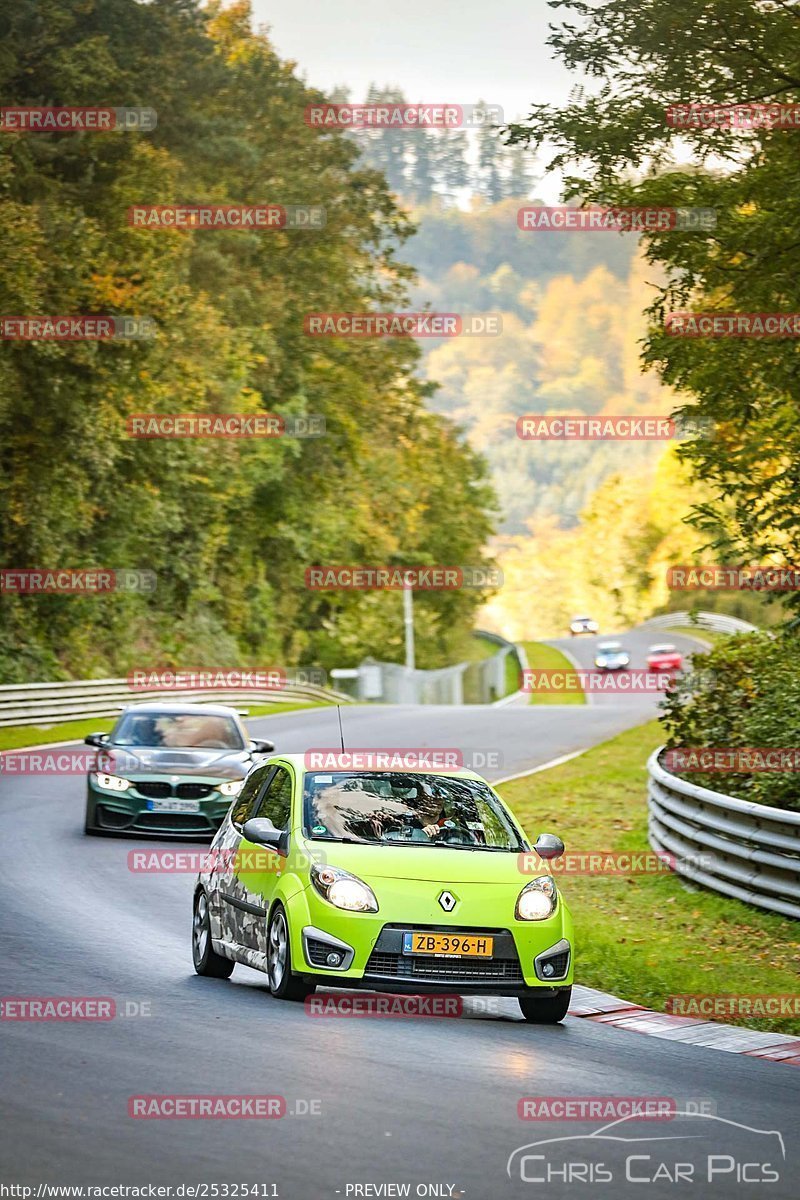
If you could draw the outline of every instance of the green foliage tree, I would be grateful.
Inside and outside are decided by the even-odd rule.
[[[795,749],[797,741],[797,712],[800,701],[800,676],[797,638],[786,632],[776,638],[765,633],[741,635],[721,640],[709,653],[693,657],[691,673],[681,678],[665,697],[663,720],[668,732],[667,747],[687,749],[719,748],[728,749]],[[800,811],[800,780],[793,770],[752,772],[689,772],[684,776],[697,784],[758,803]]]
[[[572,17],[554,30],[549,42],[566,64],[587,76],[590,86],[576,91],[567,106],[534,105],[531,120],[512,129],[515,141],[557,147],[550,165],[564,171],[567,197],[612,204],[715,208],[717,228],[708,233],[665,232],[647,237],[647,256],[663,273],[648,311],[651,323],[643,356],[680,394],[690,415],[700,418],[698,435],[688,441],[684,451],[711,492],[692,517],[727,561],[800,561],[800,431],[796,341],[783,339],[669,337],[662,322],[669,311],[800,312],[800,214],[793,200],[800,186],[796,132],[790,129],[670,127],[665,116],[669,105],[691,103],[798,102],[800,98],[800,9],[782,0],[646,0],[633,6],[626,0],[562,0],[554,6]],[[800,595],[792,593],[786,600],[797,612]]]
[[[393,645],[399,623],[393,594],[316,594],[304,587],[304,568],[311,563],[478,561],[491,526],[493,501],[481,463],[446,422],[428,410],[429,391],[414,375],[419,352],[411,339],[366,340],[312,339],[302,332],[305,312],[404,308],[413,272],[398,261],[397,248],[411,231],[379,172],[358,163],[358,151],[344,135],[311,129],[302,121],[305,105],[321,101],[252,29],[248,3],[200,5],[193,0],[92,0],[65,8],[55,0],[19,0],[0,55],[0,85],[7,105],[148,105],[159,112],[154,133],[4,133],[0,148],[0,219],[5,259],[0,311],[19,314],[100,313],[148,315],[159,329],[153,340],[87,343],[5,342],[0,348],[0,537],[3,563],[16,567],[146,567],[159,575],[154,596],[3,596],[0,600],[0,679],[106,673],[146,663],[313,662],[327,666]],[[128,227],[125,210],[135,202],[170,204],[176,200],[324,205],[328,223],[322,232],[150,231]],[[249,441],[136,441],[124,433],[128,415],[147,411],[321,414],[327,422],[326,438]],[[420,604],[419,657],[439,665],[469,629],[480,596],[462,592],[426,597]]]

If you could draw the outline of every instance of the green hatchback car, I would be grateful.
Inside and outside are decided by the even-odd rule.
[[[573,973],[572,918],[554,879],[541,864],[564,853],[563,842],[551,834],[540,834],[533,848],[507,808],[485,780],[470,771],[311,770],[301,754],[273,757],[253,769],[221,825],[195,883],[191,951],[197,974],[228,978],[237,962],[265,971],[273,996],[300,1001],[320,986],[413,994],[490,994],[517,997],[524,1017],[534,1023],[555,1023],[568,1013]]]

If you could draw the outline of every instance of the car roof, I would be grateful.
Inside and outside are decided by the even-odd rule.
[[[151,701],[126,705],[123,712],[129,714],[192,715],[214,715],[232,717],[238,720],[240,715],[238,710],[230,706],[214,704],[183,702],[164,702]]]
[[[649,651],[650,653],[661,652],[671,652],[676,651],[676,647],[674,644],[662,643],[657,643],[650,646]]]
[[[341,771],[356,774],[371,775],[377,773],[383,773],[387,770],[393,773],[402,773],[410,776],[419,775],[433,775],[469,779],[487,782],[482,776],[466,768],[448,769],[426,769],[380,768],[368,769],[331,767],[327,769],[322,767],[307,767],[305,761],[305,754],[301,752],[269,756],[267,762],[274,765],[281,763],[287,763],[301,772],[331,774]],[[328,752],[335,754],[341,753],[336,748],[328,747]],[[360,747],[359,751],[363,753],[366,748]],[[435,748],[428,748],[431,753]],[[424,752],[424,748],[420,748],[420,752]]]

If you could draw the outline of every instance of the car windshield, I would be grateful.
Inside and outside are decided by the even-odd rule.
[[[675,646],[670,644],[660,644],[651,646],[650,651],[651,654],[663,654],[675,652]]]
[[[159,747],[204,748],[239,750],[244,749],[244,742],[237,722],[231,717],[218,714],[196,713],[162,713],[152,711],[145,713],[129,712],[123,715],[111,736],[110,741],[118,745],[137,747]]]
[[[613,653],[620,652],[624,649],[621,644],[617,642],[605,642],[598,645],[598,650],[602,652],[611,652]]]
[[[316,840],[339,840],[392,845],[443,845],[457,848],[511,851],[525,850],[525,846],[502,805],[485,783],[467,778],[396,772],[313,772],[306,774],[304,792],[304,823],[306,836]]]

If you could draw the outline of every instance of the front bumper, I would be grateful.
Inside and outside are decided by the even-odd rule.
[[[160,838],[169,837],[195,841],[211,839],[223,821],[233,798],[221,795],[216,789],[221,779],[190,776],[176,779],[172,776],[147,775],[134,780],[131,787],[123,792],[104,789],[89,777],[87,783],[86,827],[95,831]],[[159,800],[178,805],[185,804],[185,811],[158,811]]]
[[[389,919],[399,914],[388,910],[372,914],[339,912],[308,889],[295,895],[289,902],[293,965],[311,982],[343,987],[367,987],[379,991],[485,993],[500,995],[523,995],[534,989],[544,994],[572,985],[574,938],[570,913],[560,895],[555,914],[541,922],[521,922],[512,917],[518,888],[511,887],[502,907],[510,910],[511,919],[492,927],[475,919],[482,905],[465,891],[460,919],[431,919],[435,914],[409,902],[405,920]],[[448,957],[403,953],[403,934],[410,932],[464,933],[493,938],[492,958]],[[326,966],[327,953],[339,946],[342,956],[340,968],[330,969]],[[549,958],[554,969],[547,973],[543,969]]]

